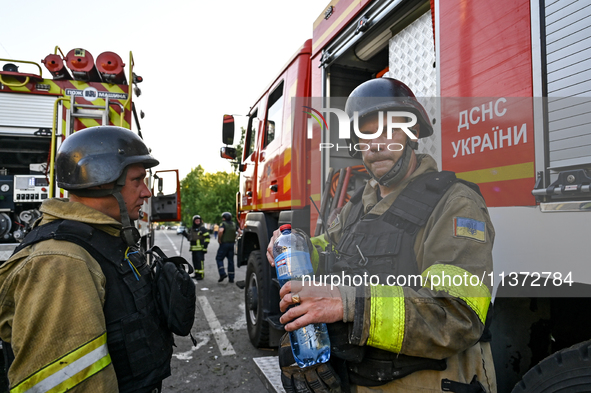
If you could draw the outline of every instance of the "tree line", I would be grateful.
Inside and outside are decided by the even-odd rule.
[[[200,214],[204,223],[221,223],[221,213],[228,211],[234,218],[236,209],[236,196],[239,186],[239,174],[226,172],[206,173],[200,164],[190,172],[181,182],[182,219],[184,225],[191,226],[192,217],[196,214]]]
[[[241,138],[236,148],[238,160],[229,163],[233,166],[234,173],[222,172],[210,173],[206,173],[201,165],[194,168],[181,182],[182,219],[183,225],[190,226],[194,215],[199,213],[204,223],[221,223],[221,214],[226,211],[231,213],[234,218],[236,214],[236,194],[239,189],[239,175],[237,174],[239,161],[241,160],[245,137],[246,128],[241,127]]]

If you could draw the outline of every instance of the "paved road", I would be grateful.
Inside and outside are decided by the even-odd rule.
[[[276,356],[277,352],[273,350],[260,350],[253,347],[248,338],[244,309],[244,291],[226,280],[221,283],[216,282],[219,278],[215,258],[218,247],[217,241],[212,236],[205,262],[205,280],[196,281],[197,299],[196,317],[192,332],[198,343],[194,347],[189,337],[175,337],[176,346],[172,361],[172,376],[164,381],[163,393],[180,392],[249,392],[264,393],[266,389],[256,372],[256,367],[253,358],[267,356]],[[187,240],[172,230],[156,230],[155,242],[168,256],[180,254],[182,241],[182,256],[191,261]],[[236,268],[236,280],[244,280],[247,267]]]

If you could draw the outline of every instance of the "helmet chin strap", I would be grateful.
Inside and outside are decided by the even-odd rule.
[[[119,205],[121,220],[123,226],[120,233],[120,236],[124,241],[128,247],[134,246],[138,243],[141,238],[140,234],[137,228],[132,225],[125,203],[121,194],[118,190],[116,193],[111,194],[116,198]]]
[[[125,202],[121,193],[121,190],[125,184],[127,173],[127,167],[117,180],[115,185],[112,190],[112,194],[117,200],[119,207],[121,221],[123,226],[120,233],[120,236],[129,248],[130,247],[137,245],[141,238],[140,234],[137,228],[132,224]]]
[[[410,142],[410,139],[407,139],[406,146],[402,155],[388,172],[382,176],[378,178],[370,169],[366,164],[364,160],[363,162],[364,166],[372,178],[377,181],[380,186],[389,187],[398,183],[405,177],[408,171],[409,165],[412,154],[411,150],[415,148]]]

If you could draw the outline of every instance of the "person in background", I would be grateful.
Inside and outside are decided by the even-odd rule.
[[[219,228],[218,238],[218,242],[220,245],[216,257],[217,267],[218,265],[219,277],[218,282],[222,282],[227,276],[230,283],[234,283],[234,247],[237,229],[235,224],[232,219],[232,215],[228,212],[224,212],[222,215],[222,222]],[[227,258],[228,262],[228,273],[227,275],[224,269],[224,258]]]
[[[195,271],[194,275],[196,280],[202,280],[204,277],[204,264],[205,256],[210,240],[210,233],[203,223],[200,215],[194,215],[192,219],[192,225],[190,229],[182,234],[190,241],[190,250],[192,253],[192,261]]]

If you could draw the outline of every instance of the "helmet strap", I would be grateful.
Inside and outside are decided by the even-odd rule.
[[[372,178],[377,181],[380,186],[389,187],[398,183],[405,177],[408,171],[409,166],[412,153],[411,151],[413,148],[411,143],[416,143],[409,140],[408,138],[407,141],[406,146],[402,155],[388,172],[382,176],[378,178],[363,161],[364,166]]]
[[[112,195],[116,198],[119,205],[121,220],[123,226],[120,232],[120,236],[126,244],[129,247],[137,245],[137,244],[141,238],[140,234],[137,228],[134,226],[132,224],[124,201],[122,195],[119,190]]]
[[[125,184],[128,170],[127,166],[117,180],[116,180],[114,188],[111,190],[118,203],[120,212],[120,216],[123,227],[120,232],[120,236],[126,244],[127,246],[131,247],[137,245],[141,238],[139,231],[131,222],[125,202],[121,193],[121,190]]]

